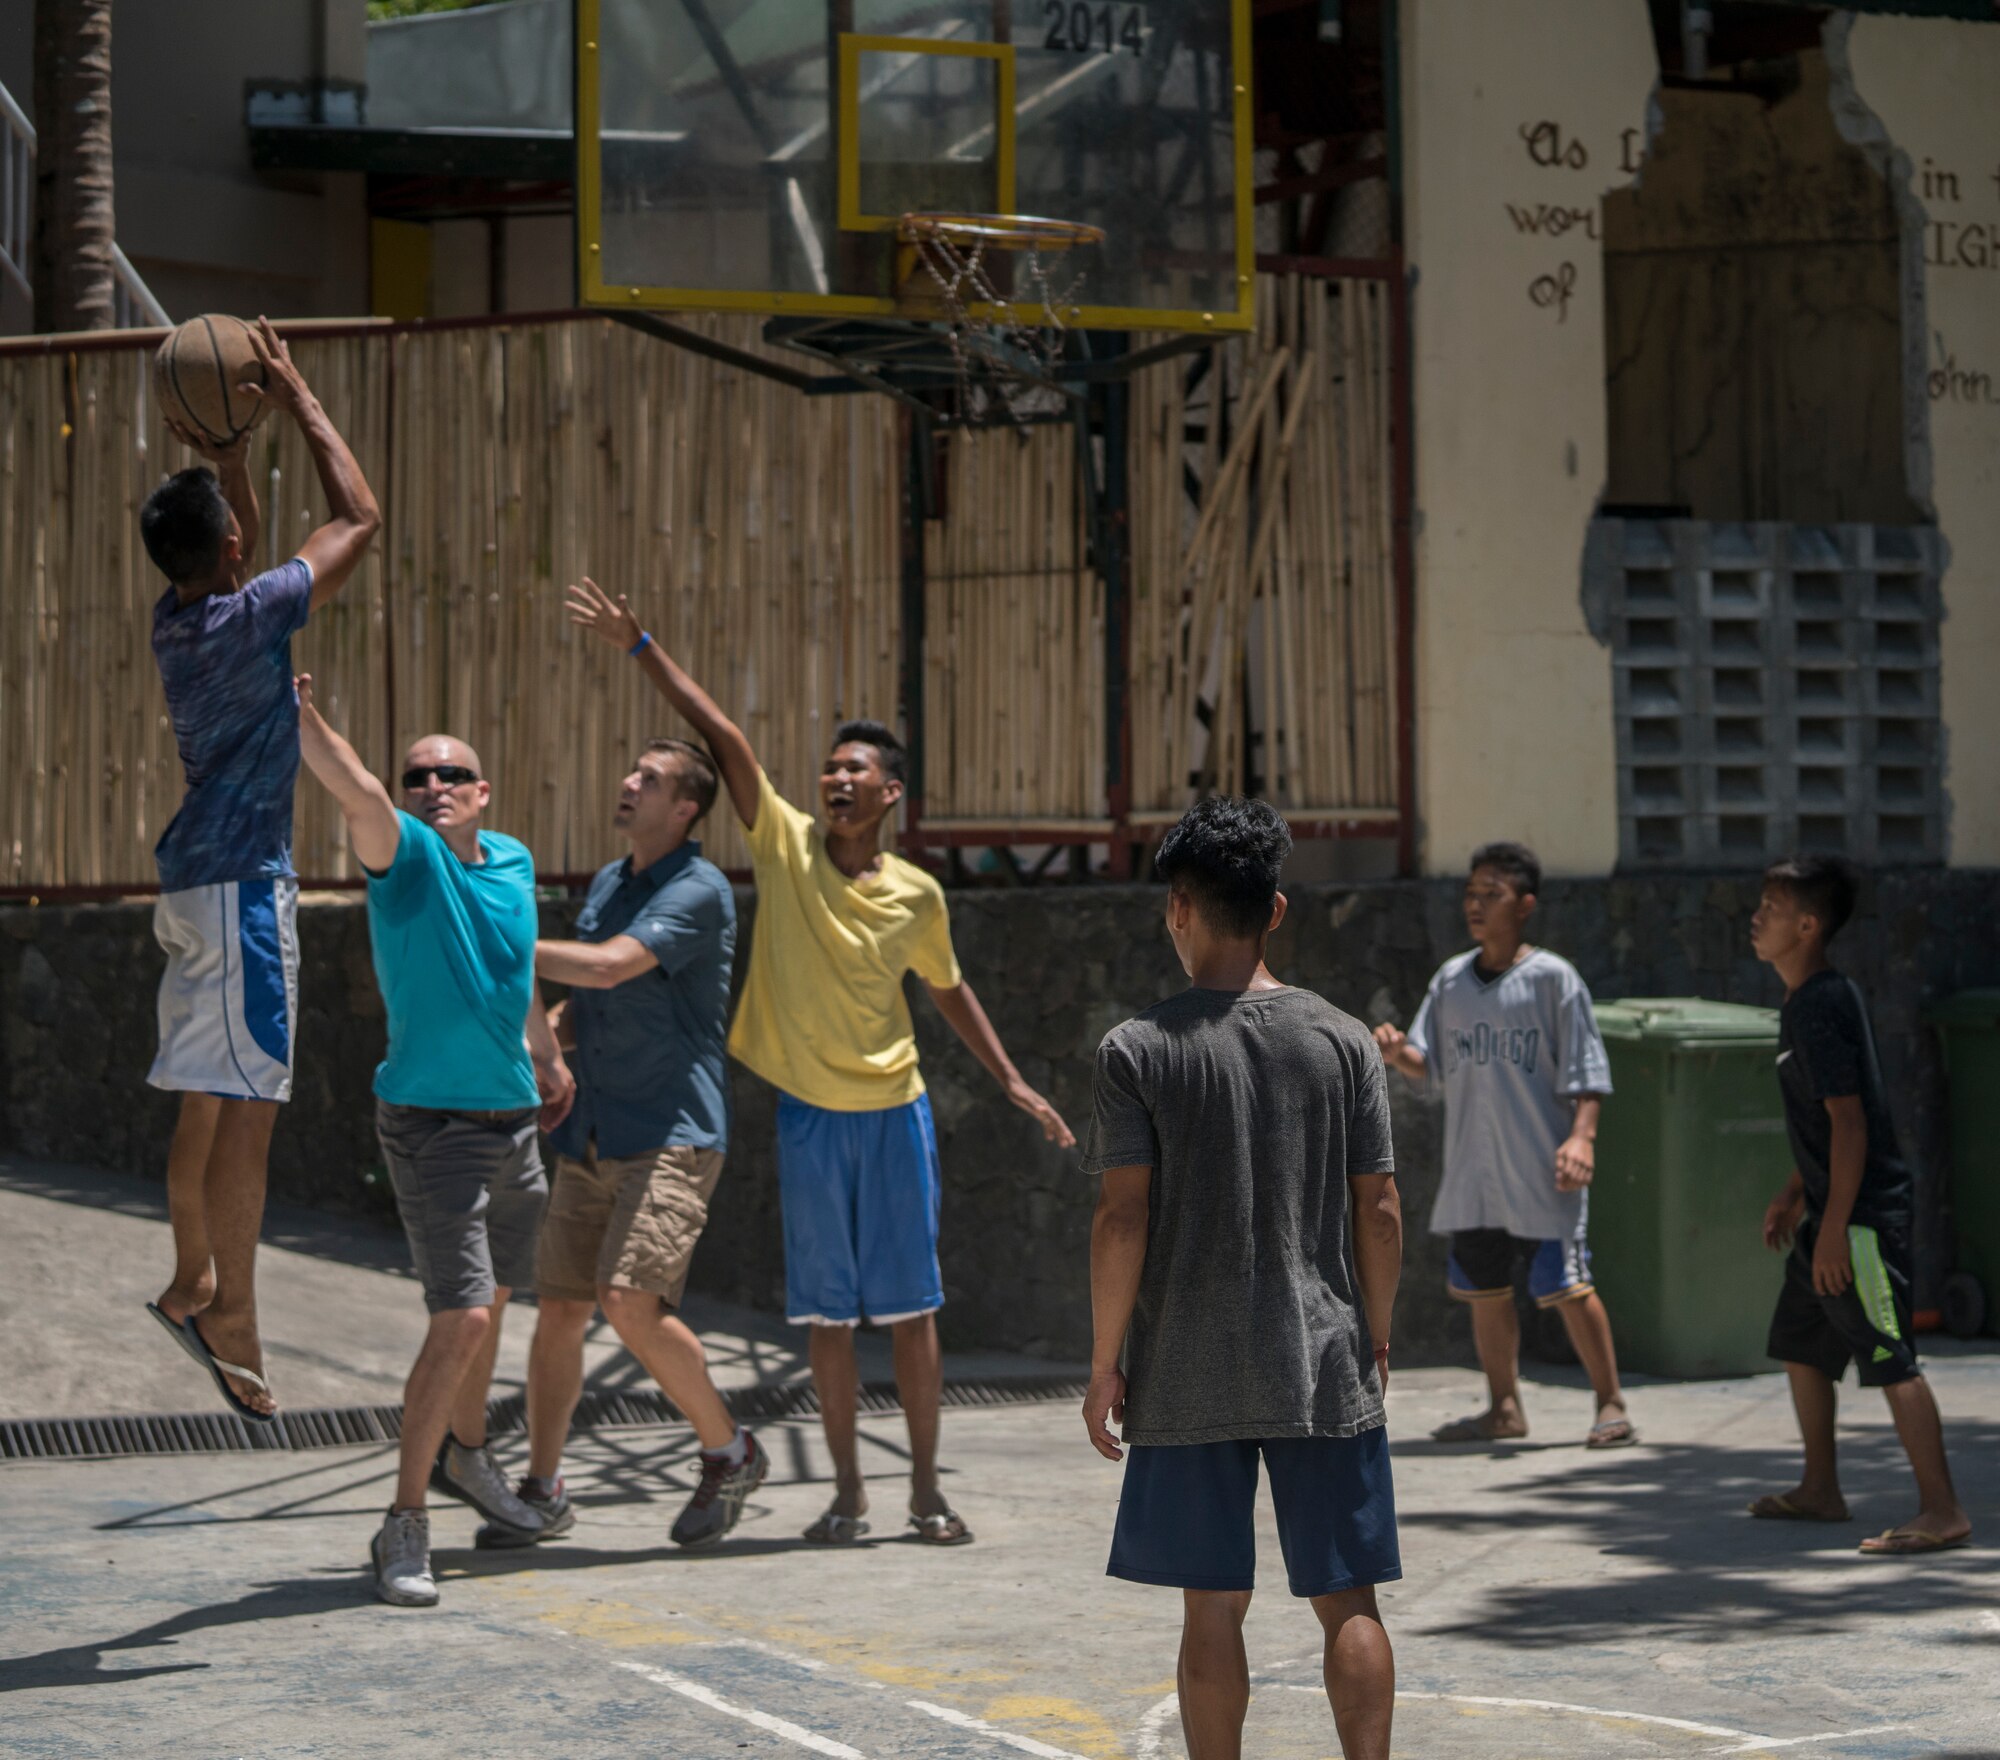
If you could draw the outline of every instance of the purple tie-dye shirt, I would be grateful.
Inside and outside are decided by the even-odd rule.
[[[188,786],[182,805],[154,848],[162,892],[204,885],[290,875],[294,785],[299,759],[298,710],[290,656],[290,637],[307,622],[312,582],[311,567],[296,557],[228,594],[211,594],[184,606],[170,587],[155,607],[152,641]]]

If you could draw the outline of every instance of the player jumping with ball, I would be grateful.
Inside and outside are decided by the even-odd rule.
[[[277,1408],[263,1372],[254,1290],[254,1258],[263,1212],[268,1152],[278,1104],[290,1098],[298,970],[291,832],[300,743],[289,640],[346,583],[380,527],[380,511],[359,467],[267,320],[250,330],[265,382],[238,388],[291,414],[306,440],[332,515],[283,566],[255,573],[259,515],[247,463],[248,433],[220,445],[169,422],[178,438],[211,463],[169,476],[141,508],[141,533],[148,554],[170,583],[154,609],[152,640],[188,788],[181,807],[155,846],[160,886],[154,929],[168,959],[159,994],[159,1049],[148,1082],[184,1096],[168,1162],[168,1198],[176,1261],[171,1283],[148,1309],[210,1375],[227,1403],[243,1417],[269,1423]]]

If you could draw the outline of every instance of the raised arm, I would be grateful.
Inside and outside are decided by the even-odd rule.
[[[614,600],[587,577],[567,589],[570,621],[634,656],[652,684],[700,735],[715,760],[734,807],[746,828],[754,828],[758,814],[760,765],[745,734],[643,628],[623,594]]]
[[[1139,1290],[1146,1249],[1152,1168],[1147,1164],[1112,1167],[1104,1172],[1091,1230],[1090,1251],[1093,1333],[1091,1375],[1082,1412],[1090,1441],[1100,1454],[1113,1461],[1123,1458],[1119,1442],[1108,1426],[1122,1423],[1127,1383],[1120,1367],[1122,1349]]]
[[[311,533],[297,553],[312,569],[311,609],[317,610],[336,595],[357,566],[382,525],[379,507],[348,445],[335,428],[290,357],[288,347],[264,317],[249,332],[266,375],[265,385],[245,384],[242,389],[289,412],[298,423],[313,460],[331,512],[329,521]]]
[[[240,527],[240,545],[235,584],[240,586],[259,571],[256,562],[261,534],[261,514],[248,464],[250,437],[248,430],[228,444],[217,444],[203,434],[185,427],[168,415],[164,421],[175,438],[207,462],[216,473],[220,489]]]
[[[1025,1082],[1007,1054],[970,984],[964,982],[945,989],[924,981],[928,994],[963,1042],[1002,1087],[1011,1103],[1035,1118],[1047,1140],[1065,1148],[1075,1146],[1074,1134],[1051,1103]]]
[[[1374,1347],[1379,1383],[1386,1393],[1388,1377],[1388,1355],[1395,1297],[1399,1282],[1403,1253],[1403,1231],[1398,1190],[1392,1173],[1354,1176],[1348,1180],[1353,1222],[1353,1249],[1357,1279]]]
[[[364,868],[380,875],[394,864],[401,837],[400,819],[382,783],[368,771],[351,745],[328,725],[313,703],[311,675],[300,675],[295,681],[299,699],[301,753],[308,768],[335,799],[345,819],[356,854]]]

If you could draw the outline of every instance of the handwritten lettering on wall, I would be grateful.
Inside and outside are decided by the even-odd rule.
[[[1601,209],[1594,184],[1582,193],[1583,199],[1565,199],[1561,192],[1549,196],[1547,179],[1538,179],[1535,199],[1505,200],[1502,205],[1515,233],[1538,240],[1559,241],[1575,236],[1595,244],[1601,240]],[[1525,158],[1535,171],[1569,179],[1588,172],[1593,157],[1589,144],[1556,119],[1544,118],[1520,123],[1517,133]],[[1553,313],[1556,324],[1566,323],[1579,283],[1579,268],[1574,255],[1559,255],[1526,284],[1526,297],[1534,308]],[[1619,143],[1620,164],[1626,171],[1634,170],[1644,139],[1637,129],[1624,130]]]

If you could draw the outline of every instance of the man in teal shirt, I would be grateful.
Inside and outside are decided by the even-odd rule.
[[[378,1132],[431,1319],[426,1339],[406,1385],[397,1494],[372,1548],[378,1595],[397,1605],[432,1605],[439,1598],[429,1564],[428,1487],[468,1502],[491,1522],[530,1538],[547,1538],[559,1527],[515,1496],[486,1448],[485,1409],[505,1305],[513,1289],[530,1286],[547,1188],[538,1150],[537,1120],[553,1127],[569,1109],[575,1088],[539,1003],[533,972],[536,918],[533,859],[519,841],[480,828],[492,791],[470,746],[445,736],[427,736],[410,747],[401,776],[404,811],[313,707],[310,677],[298,680],[302,756],[342,809],[367,885],[374,962],[388,1017],[389,1050],[375,1077]]]

